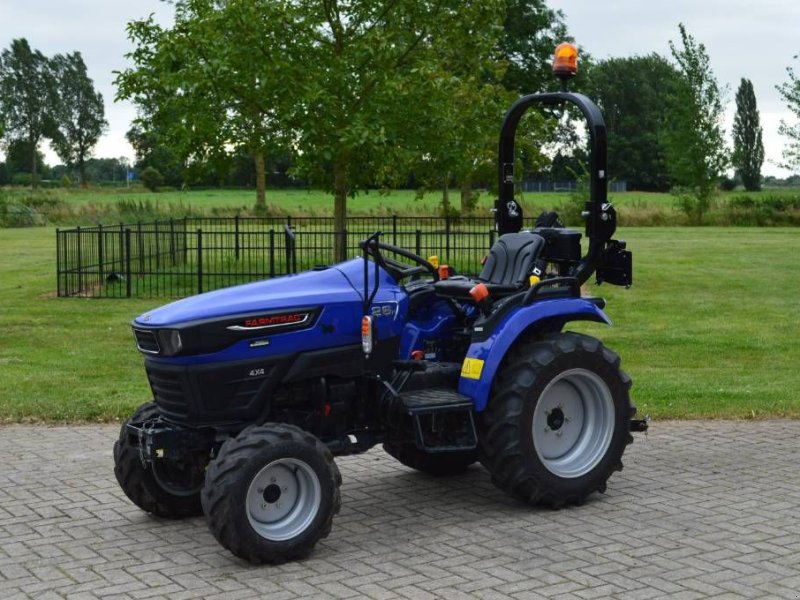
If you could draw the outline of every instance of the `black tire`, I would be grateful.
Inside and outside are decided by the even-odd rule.
[[[462,473],[478,460],[478,451],[474,450],[428,454],[413,445],[392,443],[383,443],[383,448],[388,454],[404,465],[421,472],[437,477],[457,475]]]
[[[636,410],[629,400],[630,377],[619,368],[620,358],[595,338],[570,332],[548,335],[537,341],[523,341],[511,350],[504,360],[496,377],[489,403],[483,414],[479,435],[481,461],[491,473],[493,483],[502,490],[531,505],[559,506],[583,503],[586,497],[595,491],[604,492],[609,476],[622,469],[622,455],[627,445],[631,443],[630,420]],[[566,412],[573,412],[574,424]]]
[[[202,494],[202,503],[208,526],[219,543],[235,555],[252,563],[279,563],[307,556],[319,540],[330,534],[333,517],[339,512],[341,476],[329,449],[315,436],[293,425],[268,423],[262,426],[251,426],[223,444],[216,458],[209,466]],[[287,512],[285,517],[270,521],[273,510]],[[283,493],[290,499],[288,509],[279,505]],[[304,490],[313,496],[318,485],[318,496],[307,502]],[[284,486],[285,481],[295,493],[295,497]],[[271,473],[277,474],[279,478],[269,477]],[[272,482],[260,488],[262,482]],[[284,521],[290,524],[281,529]]]
[[[199,483],[184,491],[177,487],[168,487],[165,482],[169,480],[170,465],[166,461],[158,467],[152,465],[146,468],[142,465],[138,446],[127,432],[127,424],[131,422],[138,423],[158,416],[158,410],[155,402],[149,402],[140,406],[128,420],[123,423],[118,440],[115,442],[113,451],[115,476],[125,495],[136,505],[143,510],[160,517],[176,519],[202,515],[199,487],[202,483],[202,471],[198,465],[193,476]],[[159,468],[164,470],[161,476],[153,470]],[[180,473],[180,468],[172,471]]]

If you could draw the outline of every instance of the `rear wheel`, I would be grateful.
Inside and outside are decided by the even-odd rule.
[[[128,420],[123,423],[118,440],[114,443],[114,473],[123,491],[130,500],[144,511],[166,518],[181,518],[201,515],[200,490],[203,485],[205,460],[198,458],[190,464],[160,459],[145,466],[142,462],[137,440],[128,433],[127,428],[128,423],[142,423],[158,416],[157,406],[151,401],[140,406]]]
[[[426,453],[414,445],[390,443],[383,443],[383,448],[387,453],[404,465],[416,470],[435,476],[443,476],[456,475],[462,473],[478,460],[477,450],[436,453]]]
[[[216,458],[209,466],[202,495],[202,504],[210,530],[219,542],[235,555],[256,564],[265,562],[276,563],[307,556],[319,540],[327,536],[331,529],[333,516],[339,512],[341,476],[327,447],[313,435],[294,426],[283,424],[267,424],[249,427],[223,444]]]
[[[613,472],[622,469],[621,459],[625,448],[632,440],[629,430],[630,419],[636,412],[629,399],[630,378],[619,367],[619,357],[596,339],[575,333],[557,333],[538,341],[522,343],[510,352],[497,375],[489,405],[484,414],[480,438],[482,460],[491,473],[493,482],[506,492],[530,504],[558,507],[565,504],[581,504],[590,493],[605,491],[607,481]]]

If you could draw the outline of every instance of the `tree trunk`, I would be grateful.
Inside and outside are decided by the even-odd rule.
[[[85,162],[83,158],[84,157],[80,157],[78,163],[79,176],[80,182],[80,186],[85,190],[88,186],[86,179],[86,175]]]
[[[334,162],[334,229],[335,233],[334,248],[334,258],[335,262],[344,262],[347,258],[346,208],[347,194],[347,159],[344,157],[337,157]]]
[[[38,176],[37,153],[37,148],[33,138],[30,136],[29,141],[32,153],[32,160],[31,183],[31,188],[35,190],[38,186]]]
[[[461,181],[461,208],[462,214],[466,214],[471,213],[473,209],[471,179],[470,175],[465,175]]]
[[[266,182],[265,173],[265,157],[263,151],[259,150],[254,155],[256,174],[256,211],[262,213],[266,211],[265,192]]]
[[[442,211],[444,215],[448,215],[450,212],[449,189],[449,184],[450,176],[449,172],[445,172],[444,176],[442,198]]]

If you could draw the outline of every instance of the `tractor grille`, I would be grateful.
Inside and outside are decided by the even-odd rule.
[[[178,421],[186,421],[189,415],[189,406],[188,397],[185,385],[185,376],[182,368],[179,370],[169,369],[162,367],[156,368],[151,364],[147,364],[146,368],[149,381],[155,401],[162,415],[169,420]]]
[[[161,351],[154,331],[133,329],[138,349],[142,352],[150,354],[157,354]]]

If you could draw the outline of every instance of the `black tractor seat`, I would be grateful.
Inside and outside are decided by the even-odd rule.
[[[484,283],[492,297],[497,298],[509,295],[523,290],[529,287],[529,275],[545,244],[545,240],[540,235],[529,232],[504,234],[494,243],[479,275],[476,279],[457,277],[438,281],[433,284],[437,295],[445,298],[471,299],[470,290],[479,283]]]

